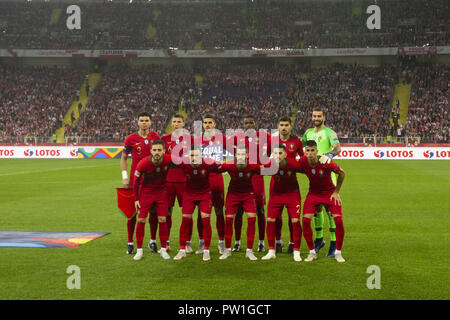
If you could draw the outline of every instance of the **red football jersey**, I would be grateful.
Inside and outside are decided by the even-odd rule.
[[[252,179],[253,175],[260,173],[260,166],[256,164],[248,164],[245,169],[241,170],[238,169],[234,162],[227,162],[220,165],[218,169],[219,172],[228,172],[231,179],[228,188],[228,192],[237,193],[248,193],[253,192],[253,188]]]
[[[219,164],[214,163],[208,164],[204,162],[198,167],[196,169],[189,164],[180,164],[181,169],[187,180],[186,184],[185,193],[194,194],[202,194],[206,192],[210,191],[209,177],[212,172],[217,172]]]
[[[132,161],[131,165],[130,178],[129,183],[131,187],[134,183],[134,173],[137,166],[140,161],[145,157],[150,156],[151,141],[160,139],[159,135],[156,132],[150,131],[147,137],[143,137],[138,134],[138,132],[133,133],[127,136],[124,142],[124,148],[122,152],[129,154],[131,153],[131,157]]]
[[[190,135],[185,134],[179,137],[173,137],[172,139],[172,134],[167,134],[160,139],[164,141],[166,150],[166,154],[172,155],[171,154],[173,150],[178,151],[176,155],[181,158],[187,153],[190,148],[192,139]],[[182,168],[170,168],[167,177],[167,182],[186,182],[186,177]]]
[[[170,155],[164,154],[162,162],[157,166],[154,165],[151,160],[151,156],[145,158],[140,161],[136,168],[135,173],[134,192],[135,200],[138,200],[140,195],[142,191],[153,192],[160,192],[164,190],[166,182],[166,178],[169,168],[173,165],[172,160]],[[143,179],[143,180],[141,185],[139,189],[140,180]]]
[[[309,193],[325,196],[331,195],[335,190],[335,186],[332,181],[331,176],[331,172],[338,173],[341,169],[337,164],[332,161],[328,164],[322,164],[319,162],[313,167],[310,166],[307,160],[306,156],[300,158],[299,163],[302,169],[302,172],[308,176],[310,183],[309,189]]]
[[[255,136],[248,136],[242,131],[235,134],[229,138],[234,146],[244,145],[247,146],[249,153],[249,164],[260,164],[268,161],[261,161],[263,160],[268,160],[261,157],[265,153],[267,158],[270,156],[271,148],[271,135],[265,131],[257,130]]]
[[[303,145],[300,138],[296,137],[298,136],[291,135],[289,139],[285,141],[281,140],[281,137],[279,137],[279,143],[285,145],[287,154],[287,158],[290,159],[296,160],[297,155],[301,156],[300,157],[304,156],[303,147]]]
[[[273,181],[273,185],[271,190],[272,194],[277,194],[288,193],[292,192],[299,191],[299,187],[296,172],[302,172],[302,168],[300,164],[296,161],[291,159],[287,159],[288,161],[285,167],[283,168],[278,167],[277,171],[272,177]],[[267,167],[271,165],[265,165]]]
[[[204,136],[200,137],[194,138],[195,144],[198,144],[202,146],[202,154],[204,158],[209,158],[219,162],[223,161],[224,149],[226,142],[226,136],[220,133],[216,134],[209,139],[206,139]],[[211,172],[210,175],[212,177],[216,176],[218,173]]]

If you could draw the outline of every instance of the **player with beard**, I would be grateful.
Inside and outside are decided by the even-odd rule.
[[[168,208],[166,193],[166,179],[169,168],[174,165],[171,155],[165,154],[165,143],[161,140],[154,140],[151,145],[151,155],[142,159],[138,164],[134,173],[135,177],[133,190],[134,192],[135,206],[138,213],[138,220],[136,232],[137,250],[134,260],[141,260],[143,256],[142,246],[145,232],[145,221],[150,210],[154,205],[158,218],[159,230],[159,234],[161,245],[160,254],[163,259],[171,259],[167,252],[167,242],[168,238],[167,221],[166,217]]]
[[[312,115],[312,120],[314,127],[307,130],[302,138],[302,142],[305,146],[306,141],[313,140],[317,143],[318,154],[321,158],[319,160],[321,164],[330,163],[331,159],[339,154],[341,150],[340,144],[336,133],[331,129],[324,125],[325,119],[324,111],[320,108],[314,108]],[[326,256],[329,257],[334,257],[334,252],[336,248],[336,239],[335,230],[336,226],[331,213],[325,209],[319,211],[314,218],[315,232],[316,230],[315,239],[315,249],[317,254],[321,248],[325,246],[325,242],[323,238],[324,212],[325,211],[328,218],[330,235],[330,245],[329,250]],[[336,185],[336,176],[333,172],[331,175],[333,183]]]
[[[302,142],[300,138],[292,134],[292,121],[290,117],[286,116],[281,116],[278,121],[279,143],[285,146],[285,150],[287,159],[290,160],[297,161],[297,156],[301,157],[304,155]],[[279,218],[276,219],[276,253],[281,253],[282,251],[283,243],[281,239],[282,221],[281,214]],[[288,223],[290,234],[290,241],[288,247],[288,253],[294,253],[294,236],[293,227],[291,219],[291,215],[288,215]],[[272,193],[274,181],[274,177],[271,178],[270,193]]]
[[[234,146],[245,145],[249,151],[249,158],[250,164],[260,164],[264,162],[262,158],[270,156],[271,137],[270,134],[263,130],[256,130],[256,123],[254,117],[250,115],[243,116],[244,132],[237,133],[232,137]],[[264,178],[259,173],[252,176],[252,183],[256,201],[259,239],[258,248],[258,252],[265,252],[265,247],[264,243],[265,235],[265,227],[266,223],[264,209],[266,203],[265,196]],[[232,252],[237,252],[241,250],[241,246],[240,242],[242,225],[243,208],[238,208],[236,213],[234,225],[235,229],[235,245]]]
[[[121,155],[120,165],[122,172],[122,182],[124,188],[133,188],[135,177],[134,172],[140,160],[150,155],[150,149],[152,141],[159,139],[159,135],[155,132],[149,130],[152,124],[150,114],[146,112],[141,112],[138,116],[138,131],[127,136],[124,142],[124,148]],[[156,212],[152,209],[149,219],[151,239],[149,246],[152,252],[157,252],[156,241],[156,235],[158,224]],[[134,249],[134,242],[133,237],[136,224],[136,214],[127,220],[128,243],[127,254],[132,254]],[[131,152],[132,160],[130,174],[130,178],[128,178],[127,169],[127,158]]]

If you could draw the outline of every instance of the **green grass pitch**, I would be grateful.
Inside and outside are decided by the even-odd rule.
[[[311,263],[293,261],[292,256],[285,253],[279,254],[276,260],[252,262],[244,258],[244,252],[233,254],[230,259],[223,261],[218,259],[215,218],[212,218],[213,236],[211,251],[212,260],[206,263],[197,255],[190,255],[182,261],[162,260],[157,254],[151,254],[146,246],[149,239],[148,223],[144,243],[144,260],[136,261],[126,254],[126,219],[117,211],[115,189],[121,182],[119,160],[61,160],[27,159],[23,160],[0,160],[0,230],[35,230],[39,231],[108,232],[112,233],[74,249],[56,248],[0,248],[0,299],[264,299],[449,299],[449,203],[450,161],[395,161],[339,160],[347,174],[341,193],[343,199],[345,235],[343,254],[347,261],[342,265],[325,256],[329,244],[320,252],[318,260]],[[81,290],[69,290],[66,286],[69,265],[78,265],[81,271]],[[372,265],[379,266],[381,273],[381,289],[367,289],[366,282],[369,276],[366,269]],[[181,217],[180,209],[175,207],[171,236],[172,258],[178,248],[178,234]],[[308,189],[306,176],[299,175],[303,200]],[[287,217],[284,213],[283,240],[288,241]],[[304,239],[302,245],[302,257],[306,257],[307,249]],[[244,220],[242,241],[245,246],[246,217]],[[198,239],[195,228],[193,243],[195,251]],[[327,230],[324,237],[328,240]],[[264,254],[256,253],[259,258]]]

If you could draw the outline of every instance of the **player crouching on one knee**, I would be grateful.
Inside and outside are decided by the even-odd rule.
[[[344,229],[342,217],[342,204],[339,192],[345,176],[344,172],[337,164],[332,161],[328,163],[320,163],[317,155],[318,151],[316,142],[313,140],[307,140],[305,147],[305,156],[299,159],[299,163],[302,168],[302,173],[308,176],[310,184],[309,191],[304,203],[302,223],[303,225],[303,234],[310,251],[308,257],[304,260],[308,262],[317,259],[317,257],[312,236],[311,219],[317,211],[322,205],[327,206],[333,217],[336,227],[336,246],[335,257],[338,262],[345,262],[341,252],[344,236]],[[334,187],[331,177],[331,172],[338,174],[337,184]]]

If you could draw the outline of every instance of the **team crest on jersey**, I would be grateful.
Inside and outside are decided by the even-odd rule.
[[[196,175],[197,175],[198,171],[195,169],[194,171],[193,169],[193,174]]]
[[[156,167],[156,172],[158,172],[158,174],[161,170],[162,169],[158,167],[157,169]]]
[[[147,139],[144,141],[147,146],[149,142],[149,141]]]
[[[176,141],[177,146],[180,142],[180,140],[178,138]]]
[[[284,171],[282,170],[281,169],[279,173],[281,174],[279,175],[284,175]]]
[[[312,174],[315,174],[317,172],[315,171],[317,170],[313,169],[311,170]]]
[[[213,145],[213,142],[211,141],[209,141],[209,145]]]
[[[317,139],[318,142],[320,142],[322,137],[320,135]]]
[[[241,172],[239,172],[239,177],[242,178],[243,177],[243,173]]]
[[[253,138],[249,137],[251,138],[248,138],[248,141],[251,142],[253,141]]]

